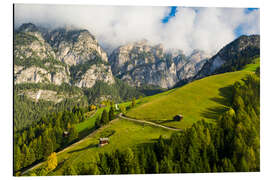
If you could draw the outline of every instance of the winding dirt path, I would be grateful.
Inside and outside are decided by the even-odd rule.
[[[183,131],[182,129],[174,128],[166,126],[165,126],[151,122],[150,121],[142,120],[135,119],[123,116],[121,112],[118,116],[120,118],[125,119],[131,121],[142,123],[149,124],[154,126],[159,127],[170,130],[179,131]]]

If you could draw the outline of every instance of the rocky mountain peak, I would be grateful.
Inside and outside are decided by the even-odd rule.
[[[108,60],[106,52],[101,48],[96,39],[88,30],[78,30],[62,28],[60,28],[53,31],[49,34],[48,39],[49,42],[55,50],[56,54],[61,61],[71,66],[71,65],[75,65],[96,59],[98,57],[100,57],[102,61],[107,62],[108,62]]]
[[[164,88],[169,88],[174,86],[178,81],[183,79],[186,77],[190,77],[194,75],[198,71],[201,66],[198,66],[195,68],[196,63],[199,63],[204,57],[201,52],[194,53],[193,57],[195,60],[191,61],[187,65],[188,59],[181,50],[177,49],[166,50],[162,44],[151,45],[145,40],[137,42],[131,43],[121,46],[113,51],[113,52],[109,58],[109,62],[111,63],[112,70],[114,75],[130,84],[130,85],[135,86],[151,85],[158,86]],[[186,69],[180,69],[185,65],[186,65]],[[188,74],[188,76],[183,76],[184,72]],[[181,77],[179,76],[182,71]],[[191,72],[185,72],[189,70]]]
[[[207,53],[206,52],[201,50],[196,49],[194,50],[193,50],[189,57],[188,57],[190,61],[197,62],[197,63],[201,61],[202,60],[207,59],[211,57],[211,55]]]
[[[170,49],[165,49],[166,53],[171,55],[173,59],[174,58],[178,56],[182,56],[180,55],[185,56],[183,51],[181,49],[173,48],[168,48]]]
[[[218,53],[219,56],[222,57],[226,58],[227,57],[236,55],[248,48],[259,48],[260,46],[260,36],[258,35],[254,35],[246,36],[248,35],[243,35],[241,36],[227,45],[221,49]]]
[[[133,44],[139,46],[143,46],[148,44],[150,42],[146,39],[141,39],[143,40],[137,41],[131,44]]]
[[[35,32],[39,30],[37,26],[31,23],[26,23],[22,24],[18,29],[17,32]]]
[[[103,49],[99,45],[96,39],[88,30],[71,28],[59,28],[52,31],[42,27],[38,27],[30,23],[21,25],[15,33],[14,51],[15,57],[15,64],[14,79],[16,84],[25,83],[51,83],[56,85],[60,85],[63,83],[68,83],[79,87],[90,88],[95,85],[96,81],[102,81],[108,84],[112,84],[115,82],[108,61],[107,56]]]

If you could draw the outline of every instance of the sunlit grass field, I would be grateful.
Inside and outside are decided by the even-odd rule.
[[[249,66],[244,69],[245,70],[233,72],[210,76],[190,83],[180,88],[156,95],[149,97],[143,98],[141,101],[136,107],[131,109],[126,115],[133,118],[138,119],[142,119],[147,120],[169,126],[171,127],[182,128],[182,129],[190,127],[193,123],[199,120],[204,119],[208,121],[213,121],[216,115],[212,114],[213,109],[218,109],[220,110],[225,109],[225,104],[221,101],[224,99],[224,95],[228,96],[230,94],[230,90],[229,86],[240,80],[253,71],[257,66],[255,63],[253,66]],[[172,121],[173,117],[178,114],[185,116],[180,122],[176,121]]]
[[[59,164],[64,161],[63,165],[58,167],[52,174],[58,175],[62,175],[64,167],[72,164],[75,168],[77,163],[82,162],[88,162],[95,157],[97,153],[104,152],[110,152],[117,149],[122,150],[126,149],[128,147],[134,147],[140,144],[156,141],[161,134],[164,138],[168,138],[174,131],[167,130],[162,128],[136,123],[121,119],[117,119],[112,122],[106,126],[101,128],[94,134],[90,137],[87,137],[84,141],[77,145],[64,152],[57,155]],[[109,144],[102,147],[98,147],[99,139],[101,137],[105,134],[109,134],[114,132],[109,138]]]
[[[255,72],[256,70],[260,65],[260,58],[256,58],[253,63],[249,64],[246,65],[243,69],[243,70],[248,71],[250,71]]]

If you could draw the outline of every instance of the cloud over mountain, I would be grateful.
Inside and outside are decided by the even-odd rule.
[[[97,37],[102,46],[109,48],[113,48],[126,43],[143,39],[147,39],[152,43],[163,43],[166,48],[178,48],[184,50],[184,52],[189,53],[194,49],[199,49],[204,50],[210,53],[214,53],[218,50],[241,34],[259,34],[259,9],[247,12],[247,9],[241,8],[192,8],[178,7],[175,16],[171,18],[167,23],[162,23],[162,19],[170,13],[170,7],[146,7],[134,6],[130,7],[124,6],[100,6],[78,5],[37,5],[15,4],[15,26],[17,27],[23,23],[30,22],[40,25],[45,25],[52,28],[68,25],[72,25],[79,28],[86,28]]]

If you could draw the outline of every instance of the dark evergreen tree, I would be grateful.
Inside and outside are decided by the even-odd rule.
[[[111,106],[109,113],[109,121],[113,120],[114,118],[115,120],[115,111],[113,107]]]
[[[96,118],[95,125],[96,129],[97,128],[101,127],[101,119],[98,115]]]
[[[108,123],[109,121],[109,117],[107,112],[105,108],[102,113],[100,123],[101,121],[101,125],[104,125]]]
[[[21,148],[17,145],[15,145],[14,148],[14,170],[16,171],[20,169],[21,168],[22,156],[20,149]]]

